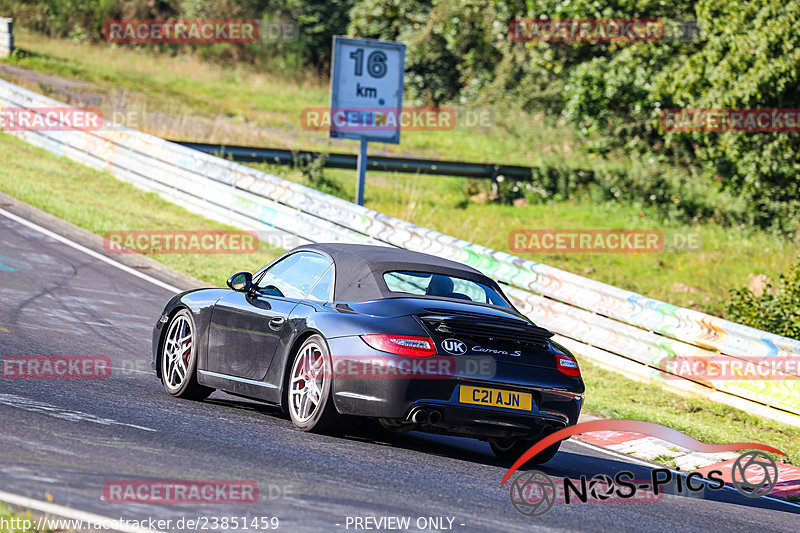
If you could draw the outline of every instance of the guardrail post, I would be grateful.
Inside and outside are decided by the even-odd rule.
[[[491,198],[499,198],[500,195],[498,178],[499,172],[499,166],[494,164],[491,177],[492,185],[492,189]]]
[[[367,165],[367,149],[368,141],[362,138],[357,161],[357,171],[358,177],[356,195],[356,203],[360,206],[364,205],[365,174]]]
[[[13,40],[13,19],[0,17],[0,57],[8,57],[14,49]]]

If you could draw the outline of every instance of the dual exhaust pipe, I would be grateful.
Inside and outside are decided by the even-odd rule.
[[[442,413],[437,409],[430,409],[422,407],[413,408],[408,417],[408,420],[413,423],[419,425],[429,424],[432,425],[438,424],[442,419]]]

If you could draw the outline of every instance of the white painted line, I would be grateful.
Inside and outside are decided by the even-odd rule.
[[[0,501],[37,511],[67,518],[93,524],[100,524],[103,529],[119,531],[126,533],[159,533],[155,530],[132,526],[123,521],[42,501],[6,492],[0,491]],[[5,210],[0,208],[0,214],[16,222],[41,233],[42,234],[123,271],[174,293],[181,292],[179,288],[175,287],[108,258],[90,249]],[[132,427],[153,431],[152,429],[136,426]]]
[[[124,372],[129,372],[145,374],[154,374],[153,370],[146,371],[135,369],[128,368],[124,367],[117,367],[111,366],[110,369],[113,370]]]
[[[100,515],[78,510],[6,492],[0,491],[0,501],[20,506],[24,508],[63,517],[70,519],[84,522],[82,529],[96,529],[94,525],[100,524],[102,529],[122,532],[127,533],[159,533],[155,530],[147,529],[133,526],[125,522]]]
[[[569,439],[569,443],[575,443],[590,449],[608,454],[648,468],[663,467],[669,468],[668,466],[650,462],[625,454],[593,444],[587,443],[577,439]],[[782,503],[796,508],[800,508],[800,504],[786,500],[766,495],[760,497],[757,501],[761,499]],[[738,493],[737,489],[727,484],[723,488],[733,491]],[[682,470],[676,472],[684,473]],[[703,482],[708,483],[704,478]]]
[[[35,230],[55,240],[73,248],[123,271],[139,278],[147,281],[159,287],[175,293],[181,292],[181,289],[163,282],[157,279],[113,260],[86,247],[72,241],[47,229],[0,208],[0,214],[18,223]]]
[[[115,425],[124,426],[151,432],[156,432],[156,430],[151,428],[117,421],[113,419],[106,418],[79,411],[63,408],[35,400],[11,394],[0,393],[0,405],[3,405],[53,417],[64,420],[76,422],[90,422],[108,426]]]

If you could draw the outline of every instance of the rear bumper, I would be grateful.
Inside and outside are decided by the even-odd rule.
[[[385,370],[392,365],[409,365],[409,360],[419,363],[419,359],[393,355],[373,350],[357,337],[343,337],[328,340],[335,369],[354,361],[364,369],[364,359],[376,358],[383,368],[347,374],[334,373],[333,388],[334,403],[339,413],[379,418],[389,425],[408,427],[412,413],[422,409],[427,414],[436,413],[433,417],[425,416],[426,422],[412,425],[418,429],[451,434],[485,437],[532,436],[577,423],[583,401],[584,385],[581,379],[567,376],[555,369],[518,365],[489,359],[493,365],[466,365],[467,357],[442,357],[443,362],[453,362],[451,366],[437,364],[422,366],[422,370],[410,376]],[[465,404],[459,401],[460,386],[483,387],[532,394],[532,406],[530,412],[494,406]]]
[[[513,412],[491,412],[482,407],[424,402],[420,402],[410,407],[409,418],[417,413],[424,413],[422,423],[408,423],[408,416],[400,424],[398,420],[381,419],[387,426],[401,429],[416,430],[484,439],[517,437],[524,438],[538,438],[570,425],[570,420],[563,415],[547,413],[518,414]]]

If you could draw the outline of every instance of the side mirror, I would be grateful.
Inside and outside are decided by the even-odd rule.
[[[241,292],[248,292],[252,286],[252,274],[249,272],[240,272],[231,276],[227,281],[228,287],[236,291]]]

